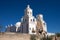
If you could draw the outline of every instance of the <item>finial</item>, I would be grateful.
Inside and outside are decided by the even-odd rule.
[[[11,26],[13,26],[12,23]]]
[[[27,5],[27,8],[30,8],[30,5]]]
[[[7,28],[9,26],[4,26]]]
[[[10,27],[10,25],[7,26]]]

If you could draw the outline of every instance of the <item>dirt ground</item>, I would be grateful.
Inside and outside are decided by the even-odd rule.
[[[0,34],[0,40],[30,40],[30,35],[29,34],[25,34],[17,33],[3,33],[5,34]]]

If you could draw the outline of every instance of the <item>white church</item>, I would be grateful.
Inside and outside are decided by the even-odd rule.
[[[38,34],[47,35],[45,36],[49,35],[47,36],[55,35],[55,33],[51,33],[47,32],[47,25],[43,18],[43,15],[41,14],[36,15],[36,19],[33,15],[33,11],[28,4],[27,7],[24,11],[24,15],[21,19],[21,22],[18,22],[14,25],[11,24],[11,25],[6,26],[6,32],[17,32],[27,34],[31,34],[40,35]]]
[[[42,33],[47,33],[47,28],[46,23],[43,19],[43,15],[41,14],[37,15],[36,19],[33,15],[33,11],[30,7],[30,5],[27,5],[27,8],[23,11],[25,12],[23,17],[21,18],[21,22],[17,22],[15,26],[16,26],[16,32],[20,31],[18,32],[22,33],[35,34],[36,34],[40,31],[42,31]]]

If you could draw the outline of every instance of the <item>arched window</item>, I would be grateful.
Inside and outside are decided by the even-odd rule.
[[[32,29],[32,33],[35,33],[35,31],[33,27]]]
[[[32,22],[32,19],[31,20]]]
[[[33,19],[33,23],[35,20],[36,19]]]
[[[30,28],[29,28],[30,30],[32,29]]]
[[[27,13],[29,13],[28,11]]]
[[[26,18],[25,21],[26,23]]]
[[[30,12],[30,16],[32,13],[33,12]]]
[[[44,23],[43,23],[44,25],[46,24]]]
[[[24,18],[23,21],[24,23]]]

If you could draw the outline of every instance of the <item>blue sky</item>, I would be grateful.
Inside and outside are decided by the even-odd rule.
[[[33,10],[33,15],[36,16],[38,14],[43,14],[44,16],[44,20],[46,21],[47,25],[48,32],[60,32],[60,1],[58,0],[0,0],[0,25],[2,25],[5,29],[5,26],[9,24],[9,25],[12,24],[14,25],[16,22],[20,21],[21,17],[24,16],[24,10],[27,6],[29,4]],[[3,30],[4,30],[4,29],[3,28]]]

